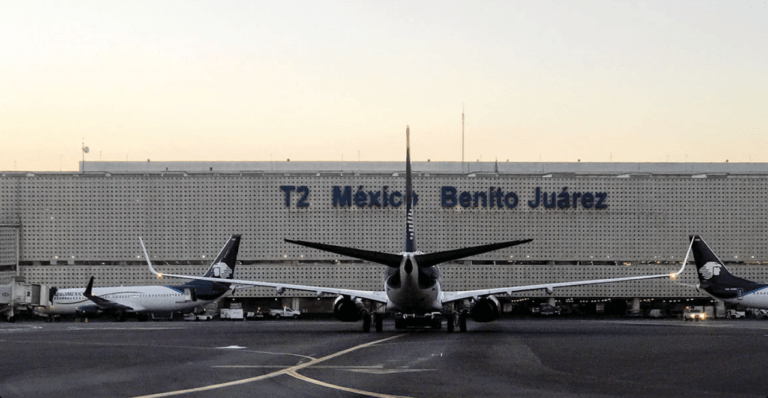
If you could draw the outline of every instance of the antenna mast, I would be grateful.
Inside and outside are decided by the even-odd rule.
[[[465,123],[464,108],[464,104],[462,104],[462,168],[463,170],[464,160],[464,129]]]

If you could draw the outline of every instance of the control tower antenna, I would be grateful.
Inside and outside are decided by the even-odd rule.
[[[464,160],[464,129],[465,123],[464,108],[464,104],[462,104],[462,170],[463,172]]]

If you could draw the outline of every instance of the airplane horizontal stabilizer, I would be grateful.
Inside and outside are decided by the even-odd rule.
[[[321,250],[346,256],[385,265],[394,268],[399,268],[402,258],[400,255],[378,252],[339,246],[330,245],[310,242],[285,239],[286,242],[300,245]]]
[[[458,249],[454,250],[422,254],[413,257],[420,268],[433,266],[438,264],[463,258],[509,247],[531,242],[534,239],[527,239],[525,240],[511,241],[499,243]]]

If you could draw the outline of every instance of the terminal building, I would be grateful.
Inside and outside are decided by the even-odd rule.
[[[368,290],[383,290],[383,266],[287,243],[284,238],[398,253],[403,250],[405,162],[146,162],[84,162],[78,172],[1,172],[0,177],[0,284],[19,274],[29,282],[64,288],[85,286],[92,275],[96,277],[96,286],[174,284],[182,281],[155,278],[148,270],[139,241],[141,236],[157,269],[172,274],[201,274],[230,234],[242,234],[236,278]],[[755,281],[768,281],[768,203],[768,163],[619,163],[413,162],[418,251],[427,252],[529,238],[534,242],[442,265],[444,290],[461,290],[668,273],[678,270],[686,255],[689,234],[701,235],[735,275]],[[619,299],[633,302],[678,301],[705,297],[694,290],[697,280],[691,266],[676,281],[662,279],[567,288],[552,292],[538,291],[505,298],[507,304],[527,300],[590,301]],[[312,293],[287,291],[281,295],[271,288],[243,288],[233,295],[246,300],[270,300],[310,309],[323,307]]]

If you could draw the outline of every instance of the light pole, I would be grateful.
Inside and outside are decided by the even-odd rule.
[[[84,155],[89,152],[89,147],[85,146],[84,143],[84,139],[83,137],[82,148],[81,146],[82,152],[82,171],[83,175],[85,171],[85,166]]]

